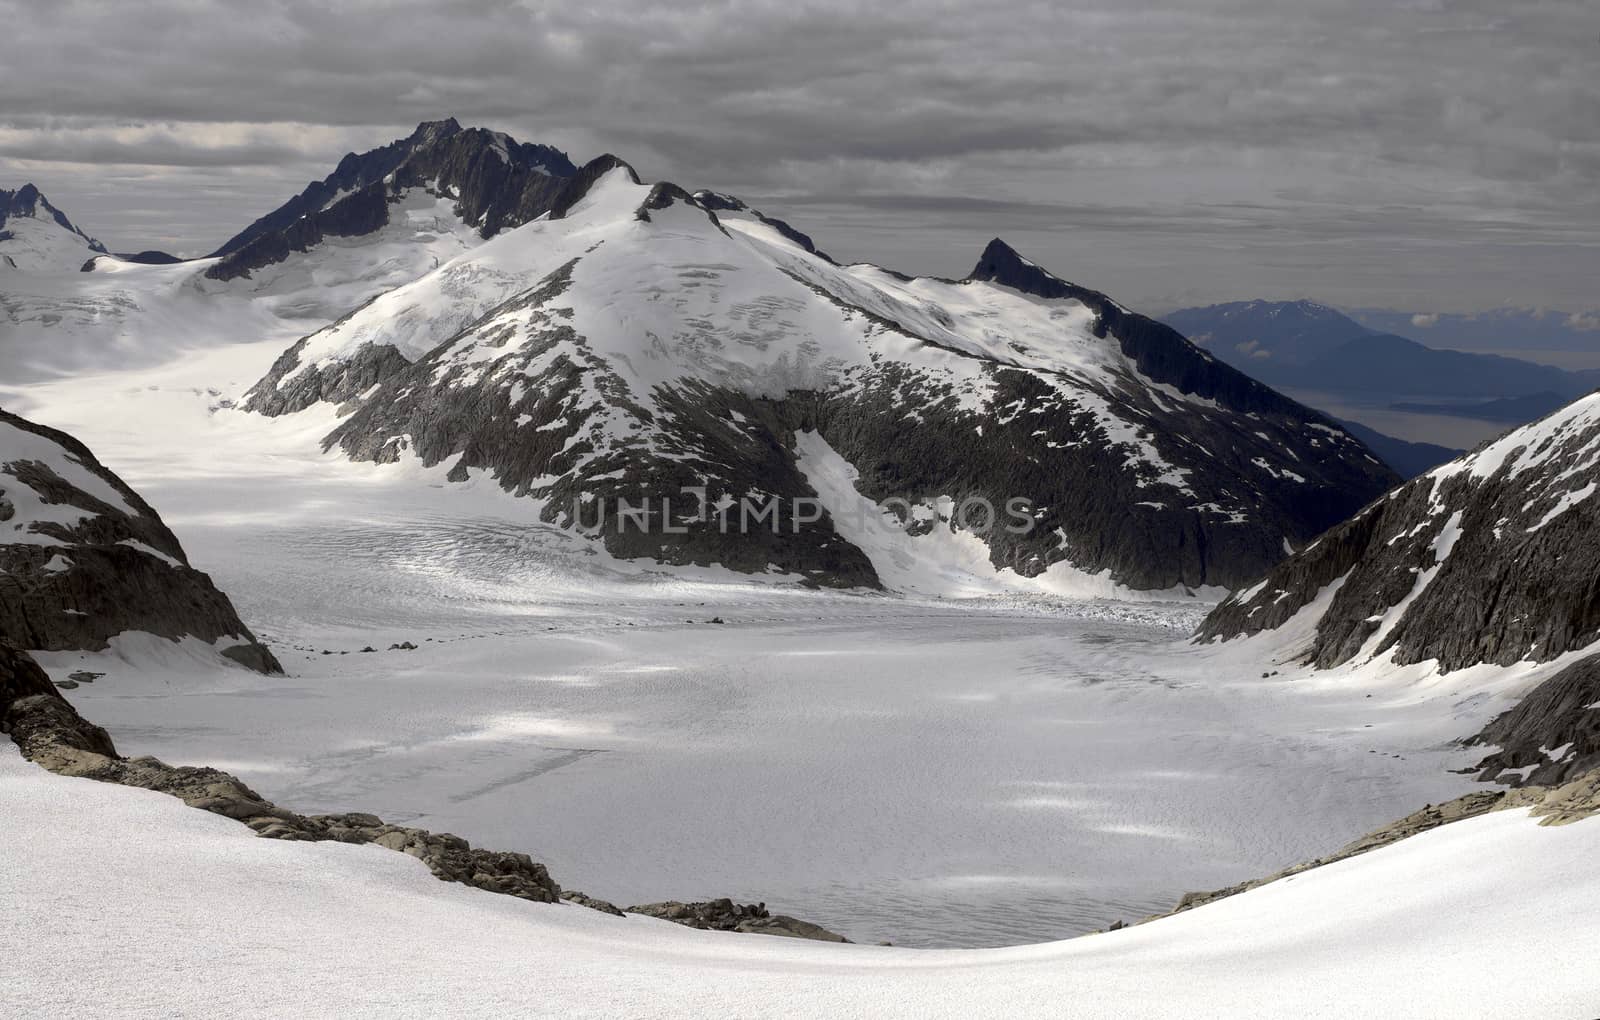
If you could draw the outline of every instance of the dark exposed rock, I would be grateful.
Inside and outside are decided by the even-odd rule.
[[[775,935],[847,944],[848,939],[813,924],[782,915],[771,915],[764,904],[740,905],[726,898],[716,900],[686,903],[677,901],[668,901],[628,907],[626,913],[641,914],[704,930],[716,930]]]
[[[1550,677],[1522,698],[1516,707],[1492,720],[1481,732],[1466,742],[1470,746],[1491,746],[1497,749],[1478,764],[1481,781],[1510,781],[1512,785],[1556,786],[1600,767],[1600,654],[1582,659]],[[1531,768],[1525,777],[1504,775],[1509,771]]]
[[[565,182],[561,191],[550,204],[549,215],[552,220],[562,219],[585,197],[593,186],[610,171],[620,168],[626,171],[630,180],[637,185],[641,180],[632,166],[617,156],[607,153],[592,159],[576,172]]]
[[[105,730],[82,719],[51,682],[48,676],[31,657],[13,645],[0,640],[0,732],[8,734],[30,760],[57,753],[57,749],[111,756],[116,754],[111,739]]]
[[[1522,660],[1546,661],[1600,640],[1600,501],[1582,497],[1600,483],[1600,396],[1589,396],[1539,423],[1516,431],[1389,494],[1274,569],[1259,586],[1227,599],[1206,618],[1197,635],[1202,639],[1228,638],[1275,629],[1339,582],[1319,620],[1306,660],[1324,668],[1350,661],[1373,641],[1373,655],[1393,649],[1395,661],[1404,664],[1436,659],[1446,672],[1479,663],[1509,665]]]
[[[1215,400],[1236,411],[1286,415],[1334,427],[1334,421],[1280,394],[1211,356],[1166,325],[1125,309],[1105,295],[1059,279],[1020,256],[998,237],[990,242],[968,279],[989,281],[1044,298],[1071,298],[1082,302],[1096,313],[1095,335],[1114,338],[1143,375],[1156,382],[1170,384],[1184,393]],[[1330,506],[1325,526],[1348,515]]]
[[[834,263],[832,258],[817,248],[810,236],[798,230],[785,221],[769,216],[751,207],[742,200],[735,197],[702,189],[694,194],[693,199],[700,206],[710,212],[725,211],[744,212],[772,228],[784,237],[827,262]]]
[[[500,133],[477,128],[464,129],[453,119],[421,124],[411,136],[365,153],[347,155],[332,174],[234,236],[213,254],[223,258],[205,274],[220,281],[248,275],[252,270],[283,260],[292,252],[309,250],[330,236],[360,236],[388,224],[390,207],[409,189],[420,188],[455,200],[455,214],[486,238],[546,213],[577,170],[563,153],[548,146],[520,143]]]
[[[115,256],[124,261],[138,264],[153,265],[164,265],[177,264],[183,262],[184,258],[159,250],[151,249],[133,253],[119,253]]]
[[[157,250],[148,250],[135,253],[116,253],[113,257],[117,260],[130,263],[149,265],[169,265],[183,263],[185,259]],[[96,270],[98,261],[102,256],[97,255],[87,260],[81,267],[80,272],[92,272]]]
[[[412,364],[393,347],[385,344],[367,344],[349,358],[321,365],[314,364],[301,369],[301,358],[310,338],[303,338],[278,358],[267,374],[246,393],[245,409],[272,416],[294,413],[323,401],[341,404],[351,401],[377,384],[403,373]]]
[[[564,890],[561,894],[561,898],[565,901],[571,902],[605,913],[620,917],[625,915],[623,911],[608,901],[598,899],[574,890]]]
[[[599,531],[608,549],[624,558],[650,557],[674,564],[721,564],[738,570],[763,571],[772,566],[838,586],[877,586],[877,577],[865,555],[836,536],[827,517],[797,534],[758,528],[748,534],[724,533],[715,520],[691,520],[698,502],[682,497],[685,489],[706,483],[708,503],[758,490],[788,500],[813,496],[782,433],[737,434],[725,424],[732,409],[758,421],[778,422],[747,396],[689,385],[657,395],[671,415],[663,420],[633,401],[624,382],[567,323],[558,301],[569,285],[574,259],[530,290],[483,317],[482,325],[512,312],[532,315],[520,336],[485,327],[481,344],[506,351],[495,373],[480,373],[474,385],[458,385],[465,371],[450,363],[447,343],[390,379],[327,438],[353,458],[387,464],[410,450],[429,466],[459,454],[455,471],[486,467],[506,487],[519,494],[531,493],[535,479],[564,476],[546,490],[546,518],[572,524],[572,510],[587,505],[613,509],[621,501],[650,508],[641,525],[633,527],[612,511]],[[611,455],[584,460],[595,448],[581,436],[590,419],[609,411],[641,429],[660,426],[689,457],[648,457],[636,442]],[[573,407],[585,391],[605,394],[606,407]],[[683,533],[670,532],[663,524],[669,510]],[[679,499],[676,508],[661,502],[662,493]],[[507,372],[521,384],[513,389],[504,385]]]
[[[0,530],[0,636],[22,647],[49,650],[105,648],[110,638],[125,631],[142,631],[174,639],[190,635],[210,644],[233,638],[222,654],[261,672],[281,672],[278,662],[239,619],[232,605],[205,574],[189,566],[184,551],[153,509],[72,437],[0,410],[0,520],[11,524]],[[54,512],[32,521],[14,520],[16,500],[25,494],[48,507],[71,507],[83,515],[74,523],[62,523]],[[68,478],[76,471],[86,471],[111,492],[94,494]],[[115,493],[115,504],[102,497]]]

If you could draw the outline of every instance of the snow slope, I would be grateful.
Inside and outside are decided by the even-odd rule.
[[[417,1015],[893,1017],[1047,1016],[1102,1017],[1419,1017],[1590,1016],[1600,998],[1600,980],[1573,947],[1600,941],[1600,885],[1589,877],[1600,846],[1600,820],[1544,829],[1517,811],[1483,816],[1158,922],[1072,941],[1000,950],[928,952],[879,947],[801,944],[781,939],[695,931],[641,917],[616,918],[575,906],[535,904],[439,882],[414,861],[377,847],[273,842],[165,796],[49,775],[0,747],[0,809],[31,838],[0,841],[1,1011],[22,1015]]]
[[[205,278],[215,258],[164,265],[144,265],[85,250],[66,265],[0,277],[0,364],[8,383],[72,374],[84,374],[160,365],[207,349],[270,340],[278,349],[377,295],[412,280],[482,240],[451,213],[451,201],[414,188],[399,199],[388,224],[369,234],[352,238],[329,238],[314,251],[294,253],[245,277],[222,282]],[[217,390],[219,401],[240,395]],[[78,271],[92,257],[93,272]]]
[[[1444,743],[1481,727],[1493,704],[1460,705],[1449,680],[1420,693],[1322,687],[1299,675],[1257,679],[1266,667],[1226,646],[1170,649],[1205,608],[994,595],[995,586],[966,579],[949,589],[991,593],[983,600],[820,593],[718,571],[614,559],[482,476],[449,484],[446,466],[364,464],[321,452],[315,440],[337,423],[330,405],[272,419],[212,406],[206,386],[248,385],[276,353],[264,344],[217,348],[173,366],[18,386],[9,400],[80,435],[160,508],[196,566],[211,573],[292,674],[268,681],[193,661],[178,647],[117,641],[105,655],[46,657],[55,676],[86,668],[108,675],[71,693],[89,717],[111,729],[127,752],[230,767],[263,793],[306,810],[365,810],[537,854],[573,886],[620,899],[736,895],[763,900],[861,939],[924,945],[992,945],[1060,937],[1167,907],[1185,892],[1245,880],[1331,850],[1364,831],[1471,787],[1449,771],[1474,759]],[[409,640],[419,652],[387,652]]]

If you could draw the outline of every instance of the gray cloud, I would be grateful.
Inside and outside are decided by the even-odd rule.
[[[504,2],[307,4],[288,0],[40,4],[0,1],[0,19],[14,27],[0,44],[0,184],[32,178],[87,228],[119,247],[154,244],[201,251],[331,167],[340,155],[405,134],[416,121],[448,114],[568,148],[577,159],[616,150],[648,176],[743,193],[791,217],[836,255],[948,275],[966,271],[986,237],[1004,233],[1050,265],[1139,304],[1303,294],[1349,303],[1460,310],[1503,302],[1590,308],[1600,210],[1600,16],[1592,0],[1219,0],[961,4],[911,0],[869,11],[832,3],[709,3],[686,10],[637,2],[590,5]]]

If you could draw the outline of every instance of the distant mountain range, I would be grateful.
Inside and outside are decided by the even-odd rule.
[[[1551,392],[1540,392],[1528,396],[1469,403],[1442,403],[1438,404],[1401,402],[1393,405],[1395,409],[1412,413],[1465,417],[1497,423],[1520,424],[1538,419],[1567,404],[1570,400],[1563,395]]]
[[[1495,400],[1553,393],[1566,401],[1600,386],[1600,370],[1575,372],[1516,358],[1428,346],[1408,337],[1376,331],[1327,306],[1304,300],[1288,302],[1250,301],[1184,309],[1165,316],[1163,320],[1223,360],[1272,385],[1353,394],[1389,393],[1413,398],[1432,397],[1456,400]],[[1433,329],[1441,343],[1449,342],[1447,326]]]
[[[1514,355],[1517,350],[1594,352],[1600,348],[1600,308],[1576,311],[1560,311],[1526,308],[1502,308],[1474,314],[1433,313],[1362,308],[1346,310],[1348,315],[1363,326],[1380,333],[1390,333],[1464,350],[1485,350]]]
[[[1515,357],[1426,345],[1411,337],[1377,330],[1325,305],[1305,300],[1285,302],[1251,301],[1183,309],[1165,316],[1163,320],[1221,359],[1272,385],[1285,388],[1326,409],[1339,408],[1348,421],[1348,403],[1414,415],[1439,416],[1508,425],[1527,423],[1600,386],[1600,370],[1572,371]],[[1363,440],[1382,450],[1390,463],[1408,475],[1446,461],[1460,451],[1442,445],[1408,443],[1368,428]],[[1472,323],[1475,343],[1490,319],[1509,328],[1535,313],[1506,314],[1489,317],[1417,317],[1428,323],[1427,334],[1446,344],[1456,323]],[[1393,322],[1399,315],[1364,312],[1368,322]],[[1510,337],[1501,336],[1504,346],[1515,346]]]

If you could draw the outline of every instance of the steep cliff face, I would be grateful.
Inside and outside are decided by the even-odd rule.
[[[365,153],[346,155],[334,172],[228,240],[213,255],[221,258],[205,272],[214,280],[231,280],[319,245],[331,237],[357,237],[375,232],[390,222],[393,209],[416,191],[452,200],[454,215],[484,238],[529,221],[548,211],[576,169],[565,154],[549,146],[521,143],[504,134],[479,128],[464,129],[453,119],[421,124],[411,136]]]
[[[262,673],[282,671],[274,657],[241,622],[231,604],[205,574],[190,567],[181,546],[153,509],[72,437],[0,410],[0,638],[23,648],[40,650],[103,649],[111,638],[126,631],[143,631],[174,639],[191,636],[216,646],[222,654]]]
[[[1305,657],[1321,668],[1391,654],[1398,664],[1437,660],[1445,671],[1482,663],[1509,665],[1523,660],[1547,661],[1600,639],[1600,502],[1591,498],[1600,487],[1600,394],[1594,394],[1416,479],[1367,508],[1273,570],[1261,583],[1226,600],[1207,618],[1200,631],[1201,639],[1224,639],[1278,628],[1322,596],[1329,595]]]
[[[1513,709],[1497,717],[1467,743],[1494,748],[1478,765],[1481,779],[1514,783],[1518,785],[1559,786],[1600,767],[1600,654],[1581,659],[1534,688]]]

